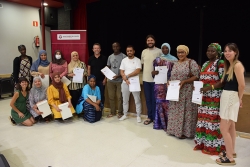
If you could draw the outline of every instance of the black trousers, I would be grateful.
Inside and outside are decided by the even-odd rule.
[[[72,97],[71,101],[74,108],[75,110],[78,101],[82,93],[82,87],[81,89],[73,90],[69,90],[70,94]]]

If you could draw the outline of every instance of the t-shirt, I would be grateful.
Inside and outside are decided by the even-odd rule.
[[[91,74],[95,76],[96,78],[96,82],[103,81],[105,77],[100,70],[104,68],[107,64],[107,57],[103,55],[100,55],[97,59],[94,55],[90,57],[88,61],[88,64],[91,68]]]
[[[139,58],[135,57],[132,59],[130,59],[127,57],[123,59],[121,63],[120,70],[124,70],[125,75],[127,75],[133,72],[137,69],[141,69],[141,63]],[[139,76],[139,75],[140,74],[136,75]]]
[[[108,57],[107,66],[110,66],[111,71],[113,71],[116,75],[120,75],[120,68],[119,70],[121,63],[121,62],[126,56],[125,54],[121,53],[117,55],[112,54]],[[122,82],[122,77],[120,77],[114,80],[109,80],[112,82]]]
[[[155,47],[154,49],[148,49],[148,48],[143,50],[141,56],[141,64],[144,64],[143,69],[143,81],[150,82],[154,82],[154,80],[151,73],[153,70],[153,62],[156,58],[161,56],[162,52],[161,49]]]

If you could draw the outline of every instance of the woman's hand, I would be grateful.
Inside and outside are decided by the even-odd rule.
[[[60,110],[58,106],[54,106],[55,109],[59,112],[63,111],[61,109]]]
[[[19,118],[24,118],[25,116],[22,112],[18,112]]]
[[[238,107],[242,108],[243,106],[242,99],[240,99],[239,102],[240,102],[240,106]]]
[[[151,74],[154,75],[158,75],[159,73],[159,71],[152,71]]]
[[[204,87],[200,89],[200,93],[204,93],[212,89],[208,86],[209,87]]]
[[[69,77],[72,77],[76,75],[73,73],[68,74]]]
[[[70,101],[68,104],[68,108],[71,108],[72,107],[72,103]]]
[[[35,105],[32,107],[34,111],[35,110],[38,108],[37,105]]]
[[[183,82],[182,80],[179,84],[180,86],[180,90],[186,82],[184,79]]]
[[[96,110],[96,111],[100,111],[100,109],[99,105],[95,104],[94,106]]]
[[[38,110],[36,110],[36,111],[38,115],[42,115],[44,113]]]
[[[40,77],[43,78],[46,76],[42,73],[39,73]]]

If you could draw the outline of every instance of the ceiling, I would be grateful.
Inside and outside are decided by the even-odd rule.
[[[5,0],[7,1],[21,4],[30,6],[40,8],[41,6],[41,0]],[[48,7],[50,7],[59,8],[64,6],[63,1],[64,0],[44,0],[44,2],[48,3]]]

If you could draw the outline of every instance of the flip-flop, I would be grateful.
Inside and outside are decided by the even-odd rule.
[[[146,125],[148,125],[153,122],[152,120],[148,119],[146,120],[145,120],[143,124]]]
[[[114,115],[110,114],[106,116],[108,117],[106,118],[109,118],[114,117],[112,116]]]

